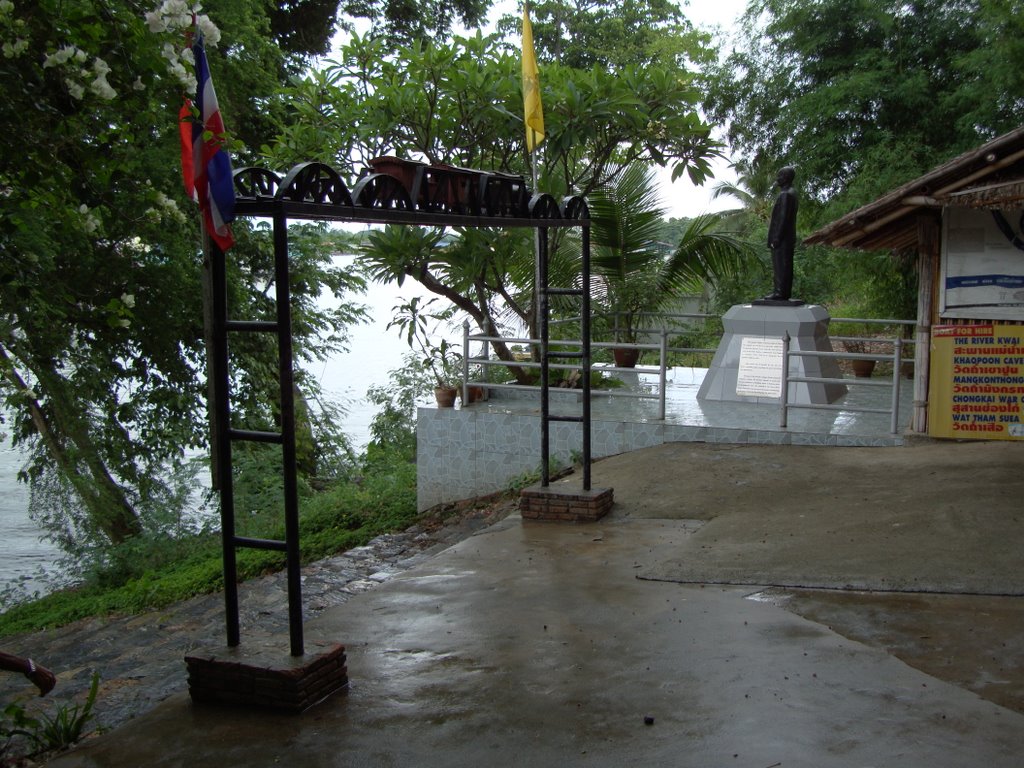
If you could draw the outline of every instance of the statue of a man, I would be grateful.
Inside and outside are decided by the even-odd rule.
[[[793,257],[796,240],[797,197],[792,187],[795,177],[795,170],[791,165],[781,168],[777,175],[777,182],[780,192],[774,204],[768,231],[767,243],[771,250],[774,275],[773,293],[765,298],[770,301],[787,301],[791,299],[793,276]]]

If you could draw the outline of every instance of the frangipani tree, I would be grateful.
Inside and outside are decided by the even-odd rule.
[[[290,92],[290,107],[298,118],[267,151],[273,165],[282,168],[300,160],[317,159],[355,175],[372,157],[384,155],[530,176],[522,118],[521,64],[519,51],[496,37],[477,35],[446,42],[420,42],[391,51],[380,39],[353,37],[325,71],[296,84]],[[546,133],[540,165],[539,189],[559,197],[570,193],[587,195],[632,163],[668,166],[697,184],[707,179],[719,148],[695,110],[700,98],[687,72],[677,64],[621,65],[612,70],[598,63],[587,69],[574,69],[551,61],[543,63],[541,77]],[[486,335],[497,336],[512,328],[537,336],[533,297],[534,251],[529,230],[461,232],[455,239],[400,232],[397,228],[371,235],[363,256],[375,279],[414,279],[466,312]],[[569,237],[552,232],[551,283],[567,284],[579,273],[578,250],[568,247]],[[493,347],[500,358],[512,361],[512,353],[500,342]]]

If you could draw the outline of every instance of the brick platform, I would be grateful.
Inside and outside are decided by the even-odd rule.
[[[532,520],[572,522],[594,522],[606,515],[611,510],[613,503],[613,488],[593,489],[586,491],[564,485],[550,485],[546,487],[535,485],[523,489],[520,493],[519,506],[522,518]]]
[[[344,687],[348,684],[345,648],[341,644],[305,641],[306,652],[302,657],[289,656],[287,639],[245,641],[244,637],[242,644],[235,648],[226,647],[199,649],[185,657],[190,695],[194,702],[236,706],[269,708],[301,713]]]

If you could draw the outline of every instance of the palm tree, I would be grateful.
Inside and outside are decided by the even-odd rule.
[[[592,247],[591,267],[597,283],[595,293],[598,306],[607,314],[616,314],[615,342],[635,343],[644,325],[643,317],[648,313],[663,311],[681,295],[702,293],[719,279],[733,274],[753,257],[752,248],[730,234],[715,230],[724,217],[719,214],[702,214],[689,221],[678,244],[668,244],[658,241],[665,212],[659,202],[654,172],[646,164],[630,164],[607,185],[595,190],[589,197]]]
[[[769,221],[773,203],[774,177],[767,167],[755,167],[749,161],[739,160],[732,164],[737,174],[736,182],[719,182],[712,187],[712,199],[730,197],[741,203],[740,207],[721,212],[722,217],[741,225],[752,216],[756,221],[765,223]]]

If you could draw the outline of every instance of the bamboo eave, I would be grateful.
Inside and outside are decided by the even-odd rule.
[[[808,245],[819,244],[863,250],[901,250],[916,245],[919,215],[948,205],[994,208],[1019,208],[1024,196],[1024,126],[960,156],[817,230],[803,241]]]

